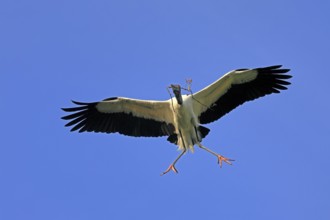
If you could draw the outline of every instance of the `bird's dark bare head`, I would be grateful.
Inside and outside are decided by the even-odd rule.
[[[180,85],[172,84],[169,86],[171,87],[174,94],[177,100],[178,104],[180,104],[180,106],[183,102],[181,92],[181,87]]]

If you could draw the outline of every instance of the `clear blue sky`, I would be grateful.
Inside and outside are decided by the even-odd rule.
[[[119,1],[100,0],[90,1],[1,0],[0,5],[1,142],[0,151],[0,219],[7,220],[29,219],[34,220],[177,219],[269,219],[330,220],[330,184],[329,97],[330,1],[277,0],[273,1],[218,1],[214,0],[194,1],[123,0]],[[293,76],[289,90],[245,104],[215,123],[207,125],[212,131],[204,141],[204,145],[236,161],[233,166],[226,165],[220,170],[213,156],[199,149],[184,156],[177,165],[180,174],[160,175],[180,152],[164,138],[133,138],[116,134],[70,133],[60,118],[65,113],[59,108],[72,106],[70,100],[95,101],[114,96],[164,100],[170,98],[165,87],[171,83],[184,84],[186,78],[193,78],[192,90],[197,91],[232,69],[261,67],[283,63]]]

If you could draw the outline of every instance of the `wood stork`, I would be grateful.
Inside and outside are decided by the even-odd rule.
[[[293,76],[285,74],[290,69],[281,69],[282,65],[276,65],[262,68],[248,69],[238,69],[229,72],[213,83],[198,92],[185,95],[181,95],[181,86],[172,84],[170,87],[174,93],[175,97],[165,101],[141,100],[122,97],[116,97],[108,98],[98,102],[87,103],[71,101],[78,106],[70,108],[63,108],[63,110],[71,113],[61,118],[70,121],[64,126],[73,126],[71,131],[90,132],[118,133],[136,137],[153,137],[168,136],[167,140],[172,143],[178,145],[178,148],[182,151],[179,155],[161,175],[165,174],[171,171],[178,172],[175,165],[180,158],[189,150],[193,151],[196,145],[212,154],[216,156],[221,167],[223,162],[230,164],[233,160],[216,153],[201,144],[202,139],[206,137],[210,130],[202,125],[215,121],[246,101],[250,101],[260,97],[287,89],[285,86],[291,84],[286,80]]]

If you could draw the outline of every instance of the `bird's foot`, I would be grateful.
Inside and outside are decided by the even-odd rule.
[[[161,175],[161,176],[167,173],[172,170],[173,172],[178,173],[177,169],[175,168],[174,164],[171,164],[166,171],[164,171]]]
[[[222,166],[222,162],[224,162],[230,165],[232,165],[231,161],[235,161],[235,160],[227,158],[219,154],[217,154],[218,161],[218,165],[219,163],[221,168]]]

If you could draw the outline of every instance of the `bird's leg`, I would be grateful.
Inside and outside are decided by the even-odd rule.
[[[221,168],[222,166],[222,162],[224,162],[230,165],[232,165],[231,161],[235,161],[232,159],[230,159],[223,156],[214,152],[211,150],[207,148],[200,143],[198,143],[198,146],[203,149],[212,154],[216,156],[218,160],[218,165],[219,163]]]
[[[180,155],[176,158],[172,164],[171,163],[167,170],[162,173],[161,175],[163,175],[167,173],[171,170],[175,172],[176,173],[178,173],[177,169],[175,167],[176,162],[186,153],[186,149],[184,149]]]

